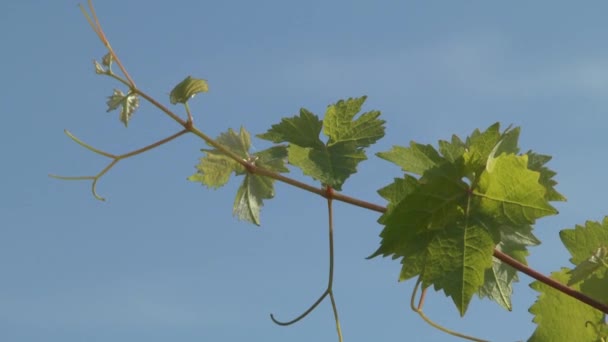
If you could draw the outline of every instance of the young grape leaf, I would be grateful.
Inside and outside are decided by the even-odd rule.
[[[106,103],[108,107],[107,112],[115,110],[119,107],[121,107],[120,116],[120,120],[127,128],[128,123],[132,116],[139,106],[139,98],[136,94],[130,93],[125,95],[120,89],[115,89],[112,95],[108,97],[108,99]]]
[[[594,327],[599,327],[603,324],[604,314],[596,309],[556,290],[541,282],[536,281],[531,284],[532,288],[540,293],[536,302],[530,307],[529,312],[535,316],[533,320],[537,325],[536,329],[528,341],[533,342],[559,341],[595,342],[599,340],[598,332]],[[561,271],[552,273],[551,277],[563,283],[567,283],[569,270],[564,268]],[[578,284],[571,286],[576,290],[580,290]]]
[[[272,141],[276,143],[288,142],[288,159],[290,163],[302,169],[303,173],[310,176],[324,184],[339,190],[348,177],[354,173],[359,162],[366,159],[364,149],[374,143],[384,135],[384,121],[378,119],[380,112],[372,111],[361,114],[358,118],[354,118],[361,109],[366,97],[338,101],[336,104],[328,106],[325,118],[322,122],[317,116],[305,109],[300,109],[300,115],[289,118],[285,118],[278,124],[274,125],[265,133],[257,136],[260,138]],[[322,129],[328,137],[326,144],[318,137]]]
[[[203,149],[206,155],[200,161],[197,167],[198,172],[189,177],[189,181],[200,182],[210,188],[218,188],[227,183],[232,173],[236,175],[244,175],[244,179],[238,190],[233,209],[233,214],[243,220],[260,225],[260,212],[264,199],[274,198],[274,179],[250,173],[239,163],[216,149]],[[288,172],[285,163],[287,152],[285,146],[275,146],[249,156],[250,140],[250,135],[243,127],[238,134],[231,129],[219,136],[216,141],[244,159],[262,168],[276,172]]]
[[[170,100],[171,104],[185,103],[191,98],[195,96],[196,94],[208,91],[208,84],[206,80],[194,78],[188,75],[184,80],[174,87],[170,93]]]

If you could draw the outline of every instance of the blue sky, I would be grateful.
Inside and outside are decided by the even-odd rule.
[[[299,324],[286,328],[273,325],[268,316],[271,312],[286,320],[296,316],[318,297],[326,285],[327,261],[325,202],[321,198],[278,183],[277,199],[266,202],[260,228],[240,222],[230,215],[237,181],[214,191],[186,181],[200,156],[201,141],[189,136],[119,164],[100,181],[97,189],[107,202],[94,200],[88,182],[65,182],[48,178],[46,174],[87,175],[98,173],[109,161],[80,148],[62,133],[66,128],[83,140],[112,153],[128,152],[176,132],[180,127],[145,103],[125,130],[114,113],[106,114],[105,99],[118,84],[94,74],[92,60],[106,53],[73,1],[29,1],[4,2],[0,7],[3,76],[0,88],[4,121],[0,128],[0,150],[3,160],[0,206],[0,332],[3,341],[336,341],[330,306],[326,303]],[[507,2],[389,1],[173,1],[96,1],[96,8],[108,37],[140,87],[166,103],[172,87],[188,75],[208,79],[211,91],[190,101],[198,125],[211,136],[242,125],[256,135],[303,106],[321,116],[326,106],[341,98],[368,95],[365,109],[379,109],[388,123],[387,136],[368,151],[370,158],[344,186],[344,193],[382,204],[376,191],[401,174],[398,168],[372,155],[412,140],[433,144],[454,134],[462,136],[498,121],[522,127],[521,147],[555,156],[550,166],[558,172],[559,189],[569,200],[557,205],[561,215],[540,220],[535,231],[544,244],[533,249],[528,263],[545,274],[569,265],[567,253],[559,241],[558,230],[591,220],[601,220],[606,213],[606,137],[608,94],[607,4],[598,2],[528,1]],[[456,341],[430,327],[407,308],[413,282],[397,283],[399,263],[386,259],[364,260],[379,244],[377,214],[336,203],[336,276],[334,288],[346,341]],[[515,289],[513,313],[506,312],[495,304],[475,299],[463,319],[442,292],[430,294],[424,311],[438,322],[462,332],[497,341],[527,340],[534,328],[528,308],[536,298],[525,275]],[[253,144],[258,151],[269,145],[256,139]],[[291,176],[313,183],[294,170]]]

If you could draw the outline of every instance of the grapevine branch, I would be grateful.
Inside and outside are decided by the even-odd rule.
[[[111,75],[130,87],[131,92],[137,94],[152,104],[182,126],[183,130],[172,136],[138,150],[118,156],[103,152],[85,144],[66,132],[76,142],[94,152],[115,160],[105,168],[97,176],[69,177],[53,176],[62,179],[90,179],[94,180],[93,189],[98,179],[120,160],[146,151],[163,144],[186,133],[191,133],[199,137],[207,143],[239,163],[251,173],[268,177],[327,198],[329,204],[333,199],[380,213],[386,212],[386,207],[337,193],[329,192],[322,188],[318,188],[260,167],[240,157],[230,150],[205,134],[194,125],[189,108],[186,105],[187,120],[183,119],[137,87],[106,38],[92,5],[91,0],[87,2],[91,11],[91,17],[81,5],[80,7],[91,26],[120,68],[126,79],[126,81]],[[521,272],[557,290],[597,309],[608,315],[608,306],[593,299],[534,270],[495,248],[493,256]],[[329,294],[332,304],[336,318],[338,332],[340,331],[335,303],[331,289],[331,275],[330,282],[327,290],[309,310],[295,320],[284,324],[291,324],[307,315],[312,310]],[[330,273],[333,272],[333,244],[330,243]],[[330,224],[330,241],[333,241],[333,233]],[[275,323],[280,324],[276,319]]]

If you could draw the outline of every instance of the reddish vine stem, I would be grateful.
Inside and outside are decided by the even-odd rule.
[[[608,306],[600,302],[553,279],[544,275],[533,269],[523,264],[506,254],[495,249],[493,255],[498,259],[514,268],[543,283],[588,305],[608,315]]]

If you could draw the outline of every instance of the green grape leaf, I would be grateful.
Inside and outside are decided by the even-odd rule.
[[[428,170],[419,182],[419,185],[408,194],[389,212],[382,216],[382,223],[386,226],[381,234],[382,239],[380,248],[370,257],[381,255],[386,256],[392,254],[399,256],[404,256],[408,254],[407,250],[411,248],[410,239],[427,230],[434,230],[438,231],[445,228],[446,224],[462,218],[463,212],[462,207],[466,204],[467,192],[467,184],[462,181],[459,170],[451,164],[443,164],[442,166]]]
[[[518,126],[512,130],[510,126],[501,134],[499,130],[500,126],[499,123],[495,123],[483,132],[476,130],[466,139],[466,150],[463,156],[465,162],[467,173],[477,173],[487,165],[488,159],[491,155],[499,156],[503,153],[508,153],[515,154],[519,152],[517,145],[520,130]]]
[[[600,273],[592,275],[580,283],[580,288],[581,292],[594,299],[604,304],[608,304],[608,291],[606,290],[608,287],[608,278],[605,271],[604,273]],[[569,282],[571,282],[572,278],[571,276]],[[572,272],[570,272],[572,276]]]
[[[184,80],[174,87],[170,94],[170,100],[171,104],[183,103],[185,104],[188,100],[194,96],[199,93],[208,92],[208,84],[206,80],[194,78],[188,75]]]
[[[394,146],[390,151],[377,153],[376,155],[381,158],[389,161],[401,167],[403,171],[412,173],[418,175],[422,175],[425,171],[442,163],[445,159],[439,155],[439,154],[432,145],[424,145],[413,142],[411,142],[409,147]]]
[[[536,302],[530,307],[529,312],[535,316],[533,320],[537,325],[533,335],[529,338],[528,342],[562,341],[595,342],[599,340],[598,331],[594,328],[603,325],[603,314],[594,308],[556,290],[541,282],[536,281],[531,284],[532,288],[540,293]],[[564,268],[561,271],[552,273],[551,277],[563,283],[567,283],[569,270]],[[573,289],[580,290],[578,284],[574,284]]]
[[[446,141],[441,139],[438,143],[439,145],[439,151],[443,156],[446,159],[450,162],[454,162],[461,158],[466,151],[467,148],[464,142],[457,136],[453,134],[451,142]]]
[[[269,131],[257,137],[278,143],[283,142],[288,142],[288,159],[289,163],[298,167],[307,175],[339,191],[348,177],[356,172],[357,165],[367,158],[363,149],[375,142],[384,135],[384,121],[377,119],[381,112],[375,111],[366,112],[355,118],[365,100],[365,96],[360,98],[341,100],[335,104],[328,106],[325,119],[321,121],[316,115],[305,109],[301,109],[299,115],[289,118],[285,118],[278,124],[273,125]],[[322,129],[328,137],[326,144],[318,137]]]
[[[472,297],[483,284],[486,270],[492,266],[492,255],[494,247],[494,242],[486,229],[480,226],[468,225],[463,222],[441,232],[436,235],[427,248],[427,256],[424,270],[421,275],[425,287],[433,283],[435,290],[443,289],[446,294],[451,297],[462,316],[465,314]]]
[[[540,172],[540,177],[539,181],[546,189],[546,198],[550,201],[566,201],[566,199],[563,195],[556,191],[554,187],[558,183],[552,178],[557,174],[548,168],[544,165],[549,162],[553,157],[545,155],[535,153],[529,150],[527,153],[529,159],[528,162],[528,168],[532,170]]]
[[[592,275],[601,272],[602,276],[605,273],[608,266],[608,248],[604,246],[597,248],[595,252],[587,259],[578,264],[571,272],[571,277],[568,283],[568,286],[579,282],[584,280],[588,278]]]
[[[238,162],[216,149],[203,149],[206,155],[202,158],[197,166],[197,172],[188,178],[191,182],[199,182],[211,188],[219,188],[227,183],[232,173],[236,175],[244,175],[243,181],[238,189],[232,213],[239,219],[260,225],[260,213],[264,199],[270,199],[274,197],[274,179],[250,173]],[[250,140],[250,134],[242,127],[238,134],[231,129],[219,136],[216,141],[229,149],[234,153],[259,167],[276,172],[289,172],[285,165],[287,155],[286,146],[278,145],[249,156]]]
[[[417,188],[418,184],[417,179],[409,175],[405,175],[404,178],[395,178],[393,183],[390,184],[379,190],[378,191],[379,195],[385,199],[389,202],[387,209],[387,213],[391,211],[394,207],[397,204],[404,198]]]
[[[539,182],[540,172],[528,170],[528,159],[526,155],[518,156],[511,154],[503,155],[492,159],[491,167],[480,175],[478,188],[474,190],[476,208],[482,213],[493,218],[498,222],[508,224],[512,226],[519,226],[529,224],[533,224],[535,220],[544,216],[557,214],[557,210],[550,205],[545,197],[546,189]]]
[[[260,213],[264,199],[270,199],[274,197],[274,179],[256,174],[246,173],[243,182],[237,191],[237,195],[234,203],[233,214],[241,220],[247,221],[260,226]],[[256,166],[279,173],[280,172],[289,172],[285,165],[287,157],[287,151],[285,146],[278,145],[254,154],[252,160]]]
[[[396,147],[377,155],[398,165],[406,172],[423,175],[418,179],[408,175],[381,189],[378,193],[389,201],[388,209],[377,221],[385,226],[381,234],[381,245],[369,258],[381,255],[401,259],[400,281],[420,276],[425,287],[433,285],[436,290],[442,289],[454,302],[461,315],[465,313],[474,294],[491,299],[511,311],[512,283],[518,280],[516,270],[492,256],[495,247],[525,264],[529,246],[537,245],[539,241],[532,233],[532,226],[538,218],[558,213],[548,202],[556,197],[547,196],[547,191],[555,184],[542,181],[555,175],[547,171],[530,169],[528,155],[518,155],[519,128],[509,128],[501,133],[497,123],[483,132],[476,130],[464,142],[455,135],[450,141],[439,141],[439,152],[431,146],[412,142],[409,147]],[[537,163],[541,166],[547,161],[541,161]]]
[[[367,97],[363,96],[359,98],[350,98],[346,100],[340,100],[336,104],[328,106],[323,123],[323,132],[329,137],[328,146],[331,146],[335,144],[351,142],[358,148],[368,147],[384,136],[384,125],[385,121],[377,118],[381,115],[380,111],[372,111],[361,114],[356,120],[354,118],[360,110]]]
[[[509,265],[494,257],[492,267],[486,270],[484,285],[479,290],[479,297],[482,298],[486,297],[494,301],[507,310],[511,312],[512,308],[511,296],[513,292],[512,283],[518,281],[517,271]],[[516,243],[503,240],[495,248],[512,257],[522,263],[527,265],[526,258],[528,254],[525,243]]]
[[[576,225],[574,229],[565,229],[560,232],[560,237],[563,243],[573,257],[570,260],[575,266],[587,260],[598,248],[608,246],[608,216],[606,216],[602,222],[587,221],[584,226]]]
[[[188,180],[195,182],[199,182],[210,188],[218,188],[226,184],[229,180],[231,174],[237,170],[243,172],[244,168],[238,163],[229,157],[214,150],[203,150],[206,152],[206,156],[200,159],[200,162],[197,166],[197,172],[189,177]]]
[[[319,135],[322,129],[323,123],[316,115],[303,108],[300,111],[300,115],[289,118],[283,118],[279,124],[275,124],[266,133],[257,135],[257,137],[277,143],[285,142],[305,148],[322,148],[325,144],[319,139]]]
[[[121,108],[120,115],[120,121],[127,127],[131,117],[138,108],[139,106],[139,98],[136,94],[130,93],[125,95],[120,89],[115,89],[112,95],[108,97],[108,99],[106,103],[108,107],[107,112],[108,112]]]

